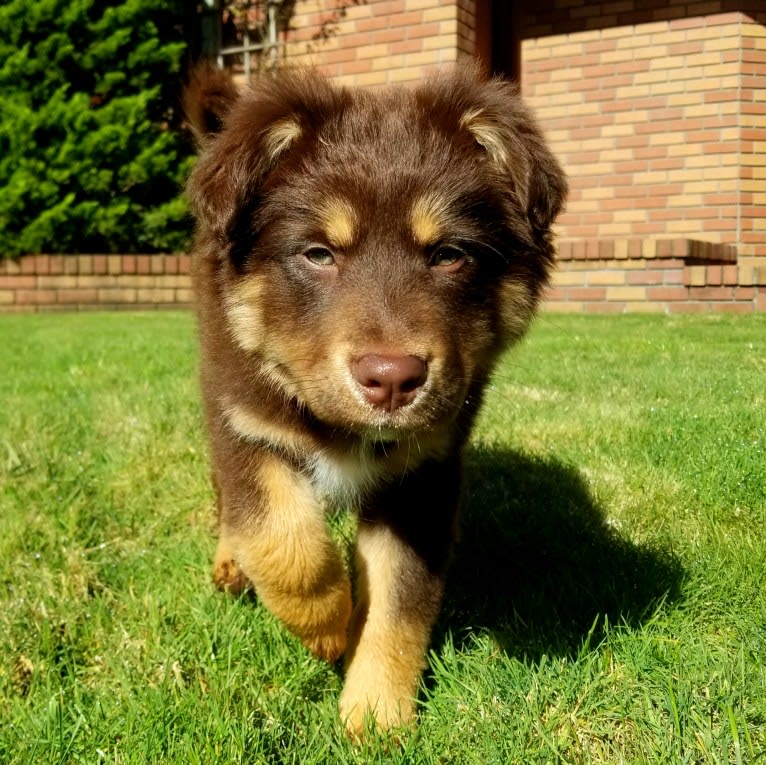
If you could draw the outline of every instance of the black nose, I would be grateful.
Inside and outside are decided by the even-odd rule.
[[[427,380],[427,366],[425,360],[413,355],[391,356],[368,354],[351,362],[351,372],[366,398],[373,406],[392,412],[408,404],[415,398],[417,391]]]

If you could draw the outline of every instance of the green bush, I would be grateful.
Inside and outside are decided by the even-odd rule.
[[[183,28],[183,0],[5,0],[0,6],[0,197],[0,256],[40,252],[143,252],[183,250],[191,228],[180,190],[191,163],[191,144],[179,129],[179,93],[185,48]]]

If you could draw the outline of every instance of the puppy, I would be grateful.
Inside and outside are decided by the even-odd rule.
[[[368,716],[380,731],[406,725],[414,719],[416,693],[432,626],[440,607],[461,489],[461,452],[499,354],[526,331],[553,263],[550,227],[567,193],[564,175],[512,85],[498,79],[485,81],[470,67],[414,87],[375,93],[339,88],[314,73],[281,72],[239,92],[222,73],[206,67],[195,74],[186,95],[186,108],[200,145],[200,155],[187,187],[197,226],[193,260],[201,345],[201,379],[221,523],[213,577],[218,587],[236,592],[252,585],[263,603],[316,655],[332,662],[345,654],[345,683],[340,700],[340,715],[352,735],[362,733]],[[343,558],[328,534],[324,513],[329,502],[358,513],[354,598]]]

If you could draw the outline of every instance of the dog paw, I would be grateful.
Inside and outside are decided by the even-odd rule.
[[[385,690],[373,689],[359,693],[347,686],[342,693],[339,704],[340,717],[352,739],[361,740],[367,732],[388,733],[402,730],[414,725],[416,718],[415,701],[411,698],[394,694],[386,694]]]
[[[233,559],[216,560],[213,571],[213,581],[216,587],[221,590],[236,595],[240,594],[251,586],[251,582],[238,565]]]
[[[330,663],[334,663],[342,656],[345,651],[347,642],[347,636],[345,628],[342,630],[337,630],[333,632],[322,633],[311,637],[303,637],[302,641],[307,648],[316,656]]]
[[[334,664],[345,652],[348,638],[348,629],[352,606],[350,585],[345,577],[323,597],[313,601],[308,609],[304,601],[303,608],[304,615],[307,611],[313,615],[314,621],[296,630],[305,646],[316,656]]]

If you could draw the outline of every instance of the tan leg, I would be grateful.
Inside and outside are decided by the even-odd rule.
[[[224,496],[221,537],[216,558],[214,577],[226,585],[239,584],[243,578],[252,582],[260,599],[314,654],[331,662],[337,660],[345,651],[351,607],[350,583],[338,550],[329,536],[323,510],[318,503],[307,479],[277,457],[262,453],[249,478],[251,499],[256,496],[258,507],[237,514],[225,506],[227,502],[236,502],[237,498]]]
[[[440,579],[431,575],[409,546],[388,527],[382,524],[362,522],[358,531],[357,556],[359,601],[354,614],[349,647],[345,685],[340,700],[341,717],[350,733],[355,736],[363,734],[368,718],[380,731],[412,724],[415,717],[415,699],[420,674],[423,668],[432,625],[437,613],[442,588]]]

